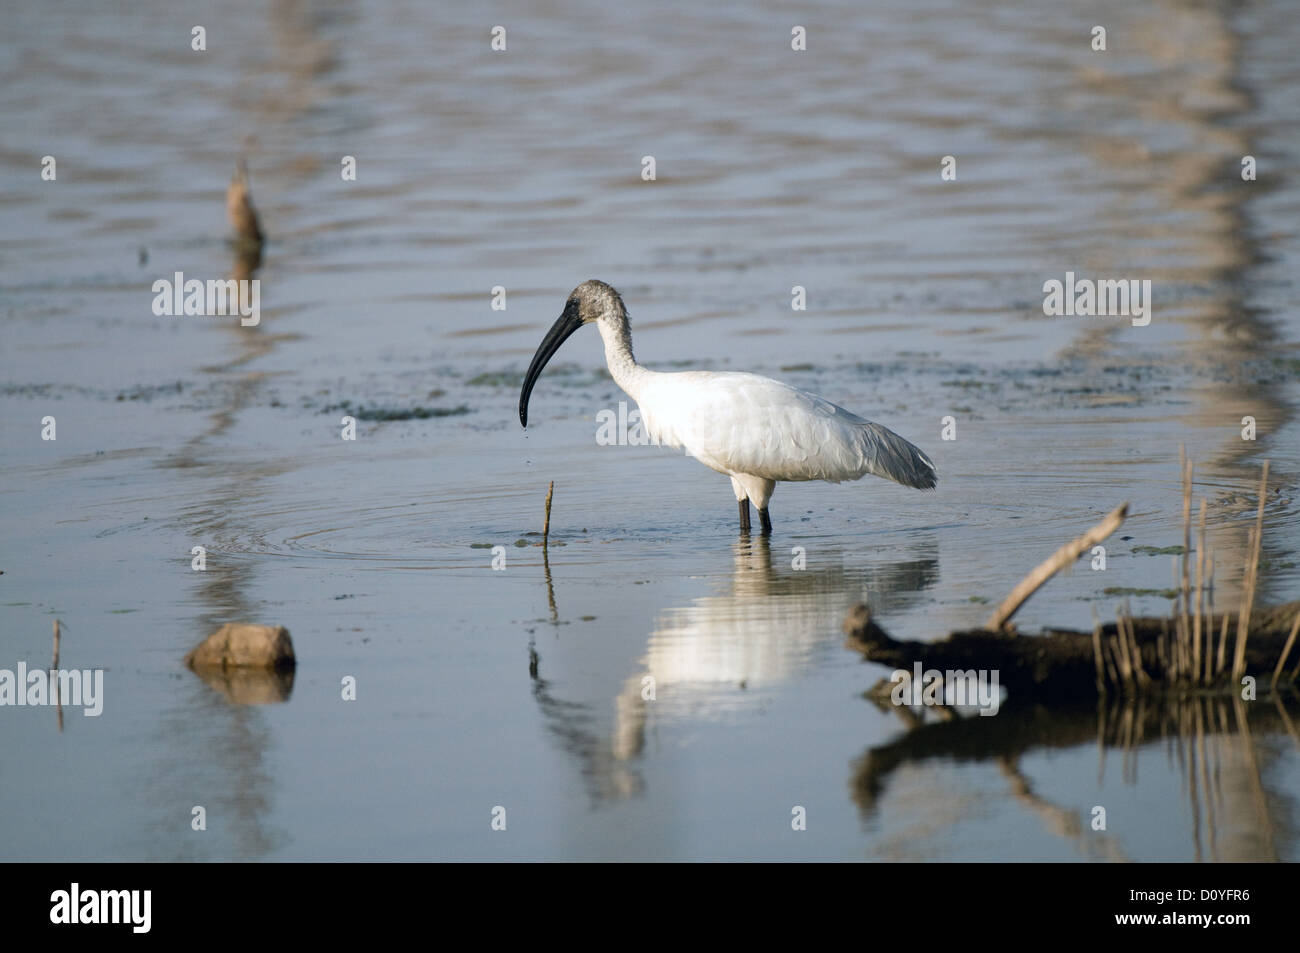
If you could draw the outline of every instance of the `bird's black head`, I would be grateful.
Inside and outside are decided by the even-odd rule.
[[[567,299],[563,312],[544,337],[525,375],[519,403],[520,424],[527,426],[529,398],[536,382],[546,365],[567,339],[585,324],[595,322],[608,313],[624,313],[621,298],[616,290],[606,283],[593,279],[583,283],[573,290]]]

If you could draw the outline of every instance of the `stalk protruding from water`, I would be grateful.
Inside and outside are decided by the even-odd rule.
[[[554,481],[550,481],[547,495],[545,503],[545,514],[543,536],[543,546],[546,547],[548,543],[550,518],[554,486]]]

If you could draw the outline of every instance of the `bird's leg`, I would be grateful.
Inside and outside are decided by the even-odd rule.
[[[751,529],[750,518],[750,506],[748,498],[743,498],[738,501],[739,509],[740,531],[745,534],[749,533]]]
[[[771,534],[772,528],[769,516],[769,512],[767,508],[759,508],[758,513],[760,518],[762,534],[766,536]]]

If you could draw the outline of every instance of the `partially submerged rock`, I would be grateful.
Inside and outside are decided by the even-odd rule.
[[[227,623],[210,635],[185,657],[185,663],[199,673],[216,670],[250,669],[290,670],[296,663],[293,645],[286,627],[243,623]]]

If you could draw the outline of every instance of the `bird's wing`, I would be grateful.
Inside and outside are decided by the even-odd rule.
[[[823,480],[838,482],[873,474],[913,487],[931,488],[938,482],[933,464],[918,448],[881,425],[868,421],[821,397],[759,375],[731,372],[681,372],[656,375],[639,402],[649,433],[668,445],[681,447],[713,469],[780,481]]]

